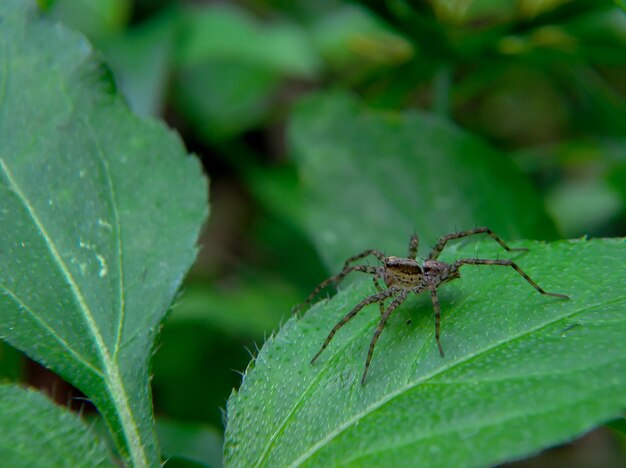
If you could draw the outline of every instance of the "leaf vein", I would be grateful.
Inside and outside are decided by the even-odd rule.
[[[608,385],[575,400],[567,400],[567,404],[555,405],[543,410],[530,413],[525,409],[521,412],[515,412],[504,417],[496,418],[489,418],[472,425],[460,425],[456,424],[448,430],[434,432],[425,436],[419,436],[403,442],[389,445],[384,447],[379,447],[375,450],[369,451],[360,451],[358,457],[350,458],[341,462],[344,463],[350,463],[368,456],[396,449],[410,445],[422,440],[437,438],[450,433],[458,433],[467,429],[474,430],[497,426],[519,418],[537,416],[557,411],[561,411],[569,407],[575,408],[583,402],[591,399],[595,400],[593,395],[606,388],[610,388],[613,385]],[[437,385],[440,383],[425,382],[424,385]],[[623,361],[625,359],[617,359]]]
[[[115,232],[115,239],[117,252],[118,274],[119,281],[118,300],[119,306],[116,339],[113,352],[113,359],[116,363],[120,346],[126,310],[125,303],[125,295],[123,265],[123,254],[118,204],[116,193],[108,162],[104,156],[104,152],[101,143],[88,118],[85,118],[85,122],[91,133],[94,142],[97,148],[97,154],[106,176],[113,217],[113,225]]]
[[[29,306],[16,294],[5,285],[0,282],[0,287],[4,290],[5,294],[19,306],[25,310],[58,342],[75,358],[75,360],[102,378],[105,378],[100,369],[96,368],[94,365],[87,361],[54,330],[46,321]]]
[[[326,375],[326,370],[329,366],[325,366],[323,370],[319,372],[315,379],[313,379],[309,385],[304,391],[302,397],[297,400],[288,413],[271,436],[266,445],[255,466],[260,466],[267,456],[276,439],[283,433],[286,426],[289,421],[304,400],[304,396],[310,394],[315,387],[321,382],[321,376]],[[370,329],[379,321],[376,317],[365,324],[359,331],[354,333],[346,340],[343,345],[332,354],[328,361],[332,361],[334,358],[342,355],[341,351],[347,347],[354,340],[361,335],[361,330]],[[423,342],[416,355],[412,369],[413,372],[419,363],[419,357],[429,341],[427,337]],[[434,336],[434,329],[427,333],[429,337]],[[461,303],[457,304],[456,308],[460,307],[467,297]],[[319,302],[316,307],[323,303]]]
[[[0,167],[4,173],[11,189],[18,197],[41,234],[57,265],[67,282],[87,324],[92,336],[96,343],[96,348],[102,362],[108,390],[119,413],[119,416],[127,438],[128,448],[136,466],[148,466],[145,450],[139,434],[138,427],[131,410],[126,392],[118,367],[111,358],[103,338],[98,328],[93,315],[74,278],[64,261],[54,242],[40,220],[34,208],[18,184],[4,159],[0,156]]]
[[[524,337],[530,334],[552,325],[561,320],[572,317],[582,312],[588,311],[598,307],[621,302],[626,300],[620,298],[606,303],[598,304],[584,308],[567,315],[559,317],[528,330],[514,337],[497,342],[492,346],[484,348],[475,353],[441,368],[410,382],[371,405],[366,408],[362,411],[344,422],[315,444],[310,449],[295,460],[291,466],[296,466],[301,464],[319,450],[355,423],[374,411],[385,405],[405,392],[430,379],[481,356],[490,351]]]
[[[283,433],[286,426],[289,421],[304,400],[306,395],[309,395],[320,382],[322,377],[326,374],[329,367],[327,364],[315,377],[304,390],[302,395],[294,404],[270,437],[263,451],[254,466],[260,466],[268,455],[276,439]],[[340,351],[346,348],[355,338],[360,333],[355,333],[349,337],[337,351],[330,356],[327,362],[332,361],[343,354]],[[369,329],[375,324],[374,320],[368,320],[361,330]],[[316,303],[314,308],[318,308],[321,304],[325,304],[327,300]]]

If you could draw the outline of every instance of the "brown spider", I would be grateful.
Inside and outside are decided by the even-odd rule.
[[[311,360],[312,365],[328,345],[337,331],[360,312],[367,305],[379,303],[381,319],[371,340],[361,381],[363,386],[367,374],[375,345],[391,313],[404,302],[410,293],[420,294],[426,291],[430,292],[434,309],[435,323],[435,335],[441,357],[445,356],[440,341],[440,308],[437,292],[439,286],[460,277],[460,267],[464,265],[491,265],[510,266],[541,294],[566,299],[570,298],[565,295],[545,291],[511,260],[480,259],[474,258],[460,259],[451,264],[436,260],[448,241],[482,233],[487,234],[508,251],[527,251],[527,248],[510,248],[490,228],[480,227],[470,230],[446,235],[442,237],[421,265],[416,261],[419,240],[416,235],[411,235],[407,259],[386,255],[375,249],[370,249],[347,259],[341,272],[329,278],[318,285],[303,303],[296,307],[295,312],[310,303],[320,290],[333,283],[337,285],[350,273],[356,271],[373,275],[373,281],[378,293],[370,296],[361,301],[334,326],[320,349]],[[351,264],[370,255],[374,256],[384,265],[380,266],[356,265]],[[394,298],[385,311],[384,300]],[[381,278],[386,285],[385,290],[380,283]]]

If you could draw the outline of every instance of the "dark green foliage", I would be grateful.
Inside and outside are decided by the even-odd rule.
[[[148,369],[148,360],[160,321],[168,309],[183,275],[195,257],[197,233],[207,213],[206,184],[196,161],[185,153],[179,140],[158,123],[138,120],[104,87],[87,43],[79,36],[41,20],[19,2],[10,1],[0,9],[2,34],[2,118],[0,122],[0,189],[2,193],[0,277],[1,338],[43,363],[87,394],[104,417],[123,456],[137,466],[156,464],[160,458],[154,435]]]
[[[569,302],[539,295],[511,269],[464,267],[462,278],[440,289],[442,312],[442,343],[447,355],[441,359],[436,346],[430,299],[424,297],[408,302],[395,312],[380,340],[365,387],[359,383],[369,340],[379,319],[377,307],[366,309],[341,331],[313,367],[308,363],[334,324],[364,296],[376,292],[368,280],[314,306],[301,320],[291,319],[262,349],[245,377],[241,390],[229,400],[229,423],[226,435],[226,462],[234,466],[268,465],[364,465],[485,466],[535,451],[538,447],[565,441],[619,414],[624,405],[623,390],[626,383],[626,344],[621,338],[626,332],[624,285],[626,244],[623,240],[601,241],[578,240],[549,243],[514,243],[514,247],[528,247],[530,252],[515,255],[516,262],[546,289],[571,295]],[[444,258],[496,258],[499,247],[486,242],[475,248],[451,249]],[[598,275],[604,279],[591,287],[588,278]]]
[[[608,421],[614,430],[594,433],[604,444],[577,444],[584,452],[569,458],[624,465],[624,318],[626,206],[626,19],[623,0],[414,1],[262,0],[230,3],[165,0],[3,0],[0,4],[0,283],[0,378],[50,390],[56,400],[74,408],[81,390],[92,404],[84,404],[85,417],[110,446],[105,450],[77,416],[53,406],[42,394],[9,384],[0,403],[0,428],[20,441],[0,446],[0,459],[23,465],[123,463],[138,466],[221,466],[221,443],[229,465],[488,465],[525,457],[575,438]],[[462,279],[441,288],[443,360],[436,351],[429,297],[411,298],[393,314],[376,348],[365,388],[357,384],[379,311],[372,306],[343,328],[313,367],[307,364],[337,319],[373,289],[371,279],[355,273],[339,291],[322,291],[320,302],[296,321],[289,312],[318,282],[341,267],[346,258],[370,247],[404,257],[410,234],[420,235],[420,257],[444,234],[486,224],[514,246],[527,245],[531,252],[509,255],[489,239],[473,238],[451,243],[443,257],[514,258],[542,287],[572,296],[569,302],[539,295],[511,269],[464,266]],[[123,100],[136,114],[164,119],[182,135],[180,139],[162,124],[132,116]],[[205,229],[207,185],[202,170],[211,175],[211,217]],[[43,375],[39,363],[60,376]]]
[[[22,388],[13,384],[0,384],[0,458],[4,466],[20,466],[39,467],[62,466],[89,467],[115,467],[105,447],[96,437],[92,428],[90,428],[73,413],[52,403],[42,393]]]
[[[362,107],[354,97],[338,93],[316,97],[304,103],[295,113],[291,128],[293,153],[302,171],[302,182],[307,212],[306,227],[333,269],[337,269],[346,258],[375,244],[377,248],[391,252],[403,252],[409,235],[415,231],[422,239],[422,254],[442,235],[456,229],[485,225],[509,239],[521,237],[549,239],[555,236],[553,225],[544,211],[539,198],[523,175],[505,156],[445,120],[426,114],[412,112],[394,114],[390,112],[374,112]],[[361,230],[355,226],[368,226]]]

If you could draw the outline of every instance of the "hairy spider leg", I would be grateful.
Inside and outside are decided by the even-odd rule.
[[[374,273],[374,267],[362,267],[367,269],[367,271],[361,268],[361,266],[350,267],[350,264],[373,254],[380,262],[384,261],[385,255],[377,249],[369,249],[347,259],[344,264],[342,271],[338,274],[331,277],[319,284],[311,293],[304,302],[296,306],[291,312],[295,314],[311,302],[318,293],[324,288],[333,283],[337,285],[350,273],[353,271],[360,271],[368,273]]]
[[[450,234],[441,237],[437,244],[431,251],[428,257],[428,260],[433,260],[437,259],[448,241],[484,233],[488,235],[493,239],[507,251],[527,251],[527,248],[511,248],[498,236],[490,229],[486,227],[479,227],[474,229]]]
[[[403,290],[389,305],[387,309],[382,316],[380,321],[372,338],[369,348],[364,370],[361,381],[361,385],[364,385],[366,377],[376,343],[387,321],[394,310],[405,301],[410,291],[408,290]]]
[[[310,303],[320,291],[331,284],[338,285],[346,276],[352,272],[357,271],[372,274],[380,274],[380,267],[361,265],[354,265],[352,266],[345,266],[341,272],[325,280],[316,287],[310,294],[304,302],[294,307],[293,312],[294,314]]]
[[[419,239],[417,235],[413,234],[410,238],[409,242],[408,257],[409,258],[413,260],[415,260],[417,255],[419,244]]]
[[[436,288],[430,289],[433,307],[434,311],[435,325],[435,335],[441,357],[444,357],[444,352],[440,340],[440,307],[439,300],[437,294]]]
[[[337,331],[361,311],[366,306],[383,300],[398,292],[397,288],[390,288],[366,298],[358,304],[335,325],[327,337],[319,351],[316,354],[311,360],[312,365],[315,361],[328,345]]]
[[[381,292],[384,290],[381,285],[379,281],[379,277],[377,276],[373,276],[372,280],[377,291]],[[379,307],[381,316],[383,315],[384,311],[384,299],[383,301],[379,302]]]
[[[344,264],[344,269],[354,262],[364,258],[370,255],[374,255],[379,261],[383,262],[386,256],[380,251],[376,249],[369,249],[362,252],[347,259]]]
[[[545,291],[511,260],[477,259],[470,258],[472,259],[460,259],[454,262],[452,266],[452,270],[457,270],[462,266],[466,264],[471,265],[489,265],[510,266],[516,271],[532,286],[541,294],[569,300],[569,296],[562,294],[554,293]]]

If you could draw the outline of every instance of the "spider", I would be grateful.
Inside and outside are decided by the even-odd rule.
[[[445,356],[440,340],[440,307],[437,292],[438,287],[460,277],[460,268],[464,265],[490,265],[509,266],[517,272],[536,290],[541,294],[569,300],[567,295],[545,291],[511,260],[467,258],[457,260],[452,263],[445,263],[437,259],[448,241],[483,233],[488,235],[507,251],[527,251],[527,248],[511,248],[489,228],[479,227],[474,229],[450,234],[441,237],[426,259],[421,265],[416,259],[419,242],[417,235],[412,235],[409,241],[408,254],[406,258],[384,255],[380,250],[370,249],[347,259],[341,272],[320,283],[311,293],[305,301],[295,308],[295,312],[308,305],[321,290],[331,284],[337,285],[349,274],[356,271],[373,275],[373,283],[378,292],[362,300],[333,327],[320,349],[311,360],[312,365],[328,345],[338,330],[354,317],[365,307],[378,302],[381,318],[371,340],[360,384],[364,385],[368,370],[376,343],[387,321],[394,310],[407,299],[410,293],[420,294],[427,291],[431,294],[435,320],[435,336],[441,357]],[[381,262],[383,266],[355,265],[354,263],[371,255]],[[393,298],[385,310],[384,302],[389,298]],[[385,283],[386,289],[381,286],[380,279]]]

